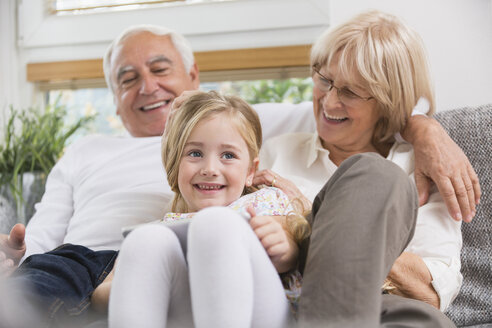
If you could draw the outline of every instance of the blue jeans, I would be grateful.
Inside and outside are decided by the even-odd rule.
[[[11,279],[20,286],[26,286],[31,288],[23,288],[23,298],[26,302],[35,303],[41,321],[46,322],[48,326],[57,327],[62,327],[69,323],[73,325],[84,325],[91,321],[90,297],[95,288],[104,280],[111,270],[117,255],[117,251],[94,251],[82,246],[69,244],[65,244],[52,251],[42,254],[31,255],[19,267]]]

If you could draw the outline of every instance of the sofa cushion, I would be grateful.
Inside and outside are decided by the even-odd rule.
[[[463,246],[461,256],[462,265],[463,283],[459,294],[446,313],[458,326],[468,326],[492,323],[492,175],[492,104],[482,106],[462,108],[438,113],[435,117],[448,132],[451,137],[463,150],[468,157],[479,177],[482,191],[481,203],[477,208],[477,214],[471,223],[462,223]]]

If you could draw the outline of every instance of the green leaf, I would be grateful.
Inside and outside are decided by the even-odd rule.
[[[12,194],[18,206],[24,202],[22,195],[22,174],[28,172],[43,171],[47,176],[67,145],[68,138],[81,128],[85,128],[95,117],[85,117],[68,126],[63,123],[66,113],[65,107],[59,105],[59,99],[52,105],[48,105],[44,110],[34,109],[17,110],[11,107],[8,119],[4,127],[4,142],[0,146],[0,188],[7,185],[11,190]]]

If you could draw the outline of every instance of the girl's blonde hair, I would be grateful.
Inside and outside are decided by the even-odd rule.
[[[171,210],[174,212],[188,212],[187,205],[183,198],[178,185],[178,179],[179,167],[185,144],[196,125],[203,120],[211,117],[215,115],[224,113],[230,117],[230,122],[235,125],[239,133],[246,143],[249,153],[252,166],[254,159],[258,157],[262,142],[262,133],[260,120],[255,110],[246,102],[240,98],[235,96],[225,96],[213,91],[208,92],[198,92],[192,95],[183,102],[180,107],[174,110],[171,114],[166,125],[162,140],[162,160],[166,171],[169,184],[175,195],[173,201]],[[245,188],[244,195],[256,189]]]
[[[393,135],[403,129],[413,109],[421,96],[429,100],[430,108],[428,115],[432,115],[435,106],[434,95],[425,50],[420,36],[395,16],[377,11],[370,11],[361,14],[341,25],[322,34],[311,50],[311,67],[320,68],[331,63],[333,59],[338,59],[338,68],[344,77],[355,79],[347,82],[358,86],[369,92],[371,96],[377,100],[382,118],[377,122],[372,143],[377,144],[393,141]]]
[[[168,182],[175,195],[172,204],[171,211],[184,213],[189,211],[187,205],[179,189],[178,182],[179,167],[185,145],[191,133],[198,123],[217,114],[227,114],[230,118],[231,124],[234,124],[241,136],[245,141],[248,148],[251,164],[253,166],[253,160],[258,157],[262,142],[262,132],[260,120],[256,112],[247,102],[236,96],[225,96],[213,91],[208,92],[198,92],[192,95],[183,102],[180,107],[172,111],[165,128],[162,140],[162,159],[167,175]],[[286,226],[298,243],[309,236],[310,230],[309,224],[303,215],[299,214],[305,212],[300,202],[295,200],[291,202],[295,210],[287,214]],[[242,194],[246,194],[256,191],[256,187],[246,187]]]

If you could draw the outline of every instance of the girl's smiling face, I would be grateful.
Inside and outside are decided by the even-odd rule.
[[[179,166],[178,181],[178,186],[183,198],[187,204],[189,212],[195,212],[209,206],[225,206],[240,198],[246,186],[250,186],[258,163],[258,159],[251,160],[247,145],[228,114],[220,113],[205,119],[197,124],[191,133],[185,145]]]

